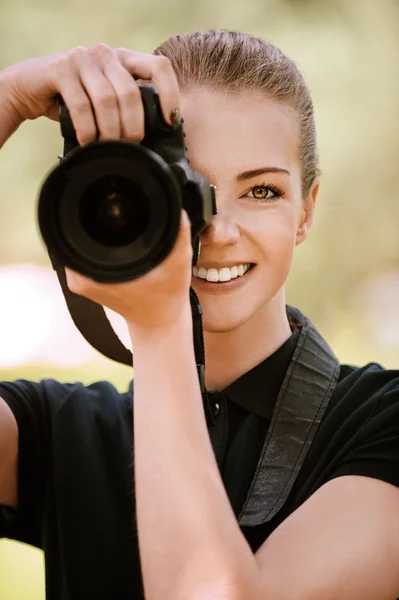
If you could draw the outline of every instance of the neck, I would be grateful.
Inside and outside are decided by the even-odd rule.
[[[277,351],[292,334],[286,312],[284,290],[280,290],[278,294],[247,321],[235,329],[227,332],[210,332],[204,331],[204,340],[206,356],[206,369],[205,374],[207,390],[222,390],[242,375],[250,370]]]

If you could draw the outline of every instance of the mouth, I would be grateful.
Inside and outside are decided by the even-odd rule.
[[[229,268],[225,267],[220,269],[200,267],[193,267],[192,273],[193,275],[193,282],[201,287],[212,288],[218,288],[229,289],[241,285],[248,277],[256,265],[253,263],[243,263]]]

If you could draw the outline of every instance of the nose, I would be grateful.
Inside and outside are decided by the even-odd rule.
[[[208,224],[202,232],[200,237],[202,246],[224,247],[223,246],[236,243],[239,239],[240,235],[239,229],[236,222],[232,218],[227,211],[222,209],[218,205],[218,213],[212,217]]]

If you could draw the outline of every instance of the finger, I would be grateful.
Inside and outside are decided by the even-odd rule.
[[[96,284],[96,283],[92,278],[85,276],[78,272],[73,270],[68,267],[65,267],[65,271],[68,288],[74,293],[79,295],[92,289]]]
[[[187,213],[185,210],[182,210],[179,230],[175,244],[172,251],[171,255],[179,257],[179,261],[182,265],[186,264],[186,261],[192,258],[193,250],[191,240],[191,223]]]
[[[118,101],[121,129],[121,137],[127,140],[135,142],[140,142],[144,137],[144,111],[139,87],[132,76],[116,59],[108,62],[104,68],[104,73],[110,82],[115,92]]]
[[[181,225],[182,229],[187,231],[191,232],[191,222],[189,217],[187,211],[183,209],[182,211],[181,218]]]
[[[168,123],[172,123],[171,115],[176,109],[180,109],[180,93],[176,75],[169,60],[163,56],[157,56],[135,52],[122,48],[117,48],[115,51],[125,69],[134,76],[144,79],[152,81],[158,90],[162,111],[165,119]]]
[[[65,267],[65,273],[66,277],[67,285],[70,291],[74,293],[79,294],[78,275],[78,273],[67,267]]]
[[[59,110],[59,103],[57,99],[51,106],[43,115],[44,116],[49,119],[55,121],[59,122],[60,121]]]
[[[76,133],[79,144],[84,144],[97,138],[97,129],[92,106],[89,97],[84,89],[76,72],[71,66],[69,62],[65,61],[62,66],[58,64],[57,71],[53,76],[54,81],[53,84],[55,89],[59,92],[68,108]],[[52,112],[56,119],[55,108],[58,113],[58,103]]]
[[[120,122],[118,101],[114,89],[107,78],[102,71],[102,67],[94,57],[94,52],[82,51],[79,47],[72,49],[69,54],[73,65],[78,72],[83,86],[84,87],[93,107],[99,135],[99,139],[111,139],[120,138],[121,134],[121,126]]]

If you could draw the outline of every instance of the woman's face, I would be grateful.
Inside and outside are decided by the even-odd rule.
[[[283,288],[292,262],[294,247],[303,240],[311,223],[318,186],[316,181],[305,203],[301,194],[301,176],[298,155],[297,126],[294,117],[287,108],[257,92],[223,93],[205,90],[183,92],[181,105],[189,157],[192,167],[202,172],[218,188],[216,193],[218,212],[201,236],[201,253],[197,268],[193,273],[192,286],[196,292],[204,309],[203,330],[210,332],[228,332],[266,312],[273,316],[270,307],[284,301]],[[252,266],[241,278],[239,275],[248,264]]]

